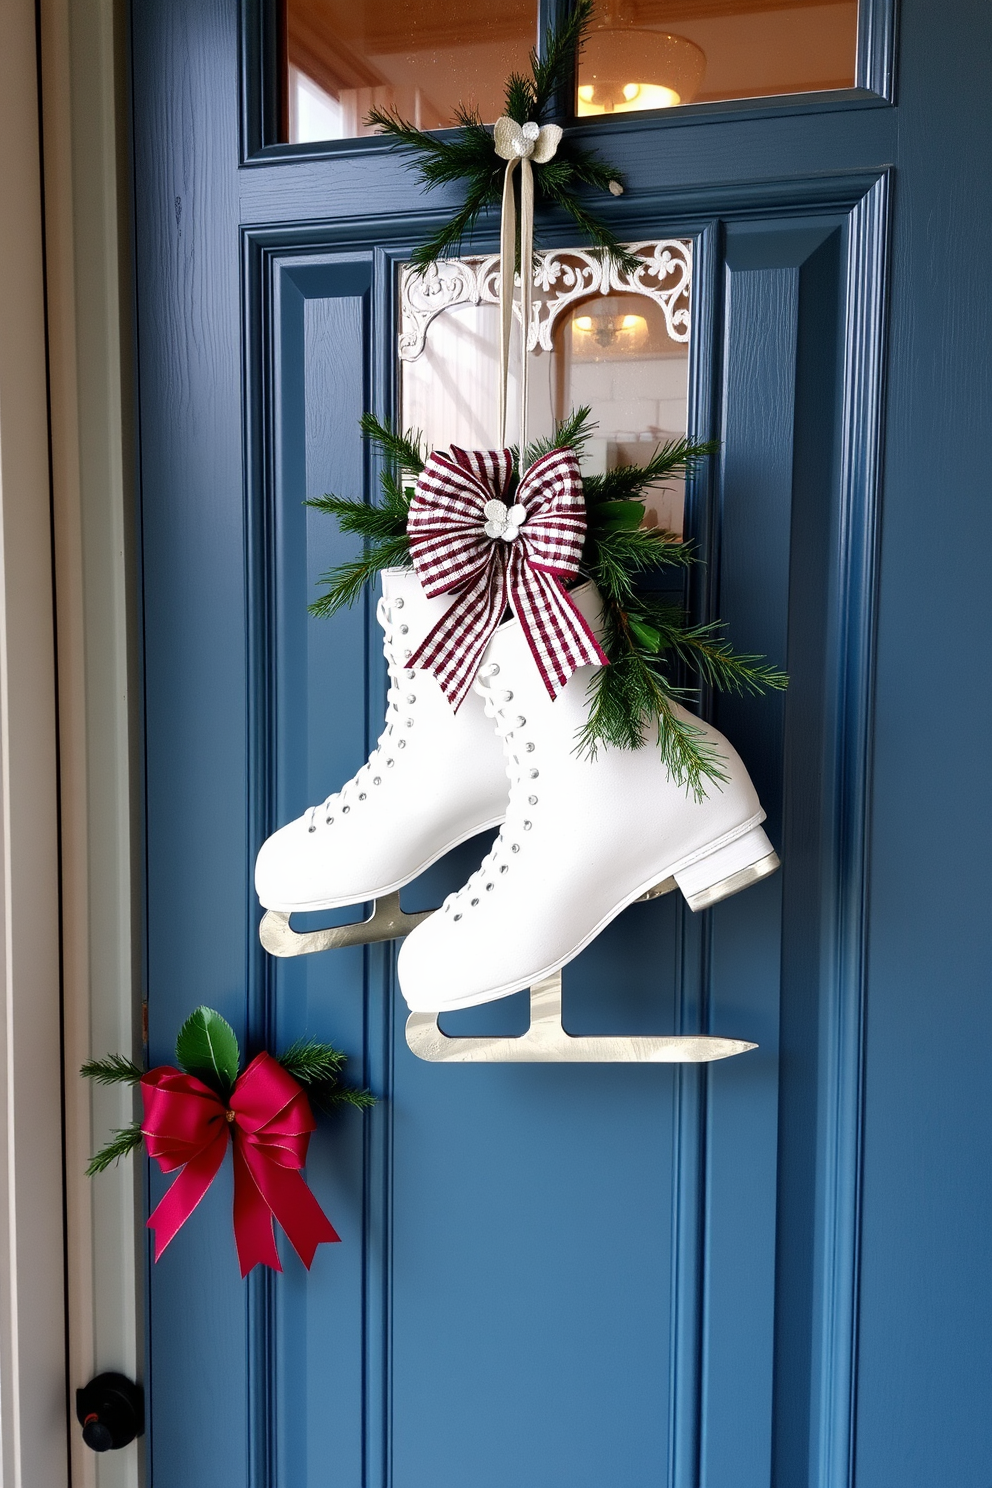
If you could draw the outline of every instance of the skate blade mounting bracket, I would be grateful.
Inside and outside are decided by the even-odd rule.
[[[756,1044],[742,1040],[698,1035],[656,1036],[572,1036],[562,1025],[562,974],[559,969],[530,987],[531,1024],[522,1036],[498,1036],[451,1037],[440,1030],[438,1013],[411,1012],[406,1023],[406,1044],[417,1057],[427,1062],[534,1063],[571,1062],[598,1063],[618,1062],[701,1063],[727,1058],[757,1048]],[[672,877],[641,896],[643,900],[653,899],[677,887]]]
[[[404,937],[434,911],[407,913],[400,908],[399,891],[374,901],[370,918],[356,923],[310,931],[295,931],[290,924],[290,914],[279,911],[268,910],[259,924],[259,940],[266,951],[277,957],[293,957],[343,947],[377,943]]]

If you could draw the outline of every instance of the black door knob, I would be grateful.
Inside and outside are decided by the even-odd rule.
[[[142,1387],[121,1374],[105,1371],[76,1392],[76,1415],[82,1427],[83,1441],[94,1450],[100,1452],[122,1448],[144,1432],[144,1399]]]

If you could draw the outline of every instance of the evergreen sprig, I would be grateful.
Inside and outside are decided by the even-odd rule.
[[[403,486],[403,474],[420,475],[426,458],[419,431],[398,432],[368,413],[361,420],[362,433],[377,449],[386,463],[380,477],[382,499],[378,505],[328,494],[310,500],[307,505],[336,517],[343,531],[363,537],[366,545],[360,555],[337,566],[321,576],[318,582],[325,586],[325,591],[308,609],[317,618],[326,617],[354,603],[364,588],[384,568],[409,565],[410,559],[406,525],[409,503],[409,490]]]
[[[119,1054],[112,1054],[101,1060],[90,1060],[82,1065],[80,1073],[83,1077],[91,1079],[100,1084],[107,1085],[119,1083],[136,1084],[141,1078],[144,1072],[135,1062]]]
[[[376,1099],[368,1089],[357,1089],[340,1084],[341,1074],[347,1061],[347,1056],[332,1046],[309,1038],[296,1041],[278,1057],[278,1062],[290,1075],[306,1088],[311,1099],[328,1113],[344,1103],[367,1109],[376,1103]]]
[[[94,1176],[104,1171],[109,1167],[138,1148],[142,1140],[141,1121],[136,1121],[125,1127],[115,1130],[112,1137],[91,1159],[85,1171],[87,1176]]]
[[[421,271],[441,257],[458,250],[475,225],[483,210],[500,202],[505,163],[495,152],[493,137],[476,112],[460,107],[456,112],[457,130],[446,139],[419,129],[391,110],[374,108],[364,122],[390,138],[396,149],[408,151],[426,189],[463,181],[467,192],[460,208],[413,251],[412,262]],[[619,269],[632,272],[643,263],[573,194],[583,186],[618,194],[624,189],[621,172],[572,141],[563,139],[554,158],[534,170],[535,202],[564,210]],[[506,82],[504,113],[520,124],[544,121],[560,90],[570,79],[592,17],[595,0],[579,0],[567,16],[547,29],[540,55],[533,49],[530,55],[530,77],[514,72]]]

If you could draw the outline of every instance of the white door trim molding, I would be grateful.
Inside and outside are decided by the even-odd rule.
[[[115,1369],[139,1380],[143,1374],[141,1279],[141,1162],[128,1160],[92,1181],[83,1174],[90,1154],[135,1114],[135,1094],[126,1087],[93,1088],[77,1074],[84,1059],[116,1050],[142,1058],[134,850],[133,767],[133,567],[130,388],[129,260],[126,235],[126,67],[121,0],[40,0],[40,33],[58,681],[64,1027],[69,1424],[73,1488],[135,1488],[142,1476],[143,1442],[100,1456],[85,1448],[72,1412],[74,1389],[102,1370]]]
[[[58,799],[51,509],[40,144],[38,126],[36,15],[30,0],[10,0],[0,8],[0,137],[4,142],[4,188],[0,195],[0,1222],[0,1475],[5,1488],[60,1488],[69,1481],[67,1468],[62,1150],[59,924]]]

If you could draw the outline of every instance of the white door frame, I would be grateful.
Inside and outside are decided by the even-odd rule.
[[[130,1488],[141,1480],[139,1446],[99,1456],[85,1448],[70,1408],[75,1388],[103,1368],[142,1376],[140,1281],[140,1165],[128,1162],[92,1183],[82,1173],[92,1148],[132,1117],[133,1095],[128,1090],[94,1091],[77,1076],[80,1063],[92,1053],[140,1051],[140,997],[135,967],[132,645],[130,418],[126,398],[129,347],[126,221],[122,4],[112,0],[6,0],[0,8],[0,136],[4,141],[3,189],[0,193],[0,1006],[0,1478],[4,1488],[61,1488],[71,1480],[75,1487]]]

